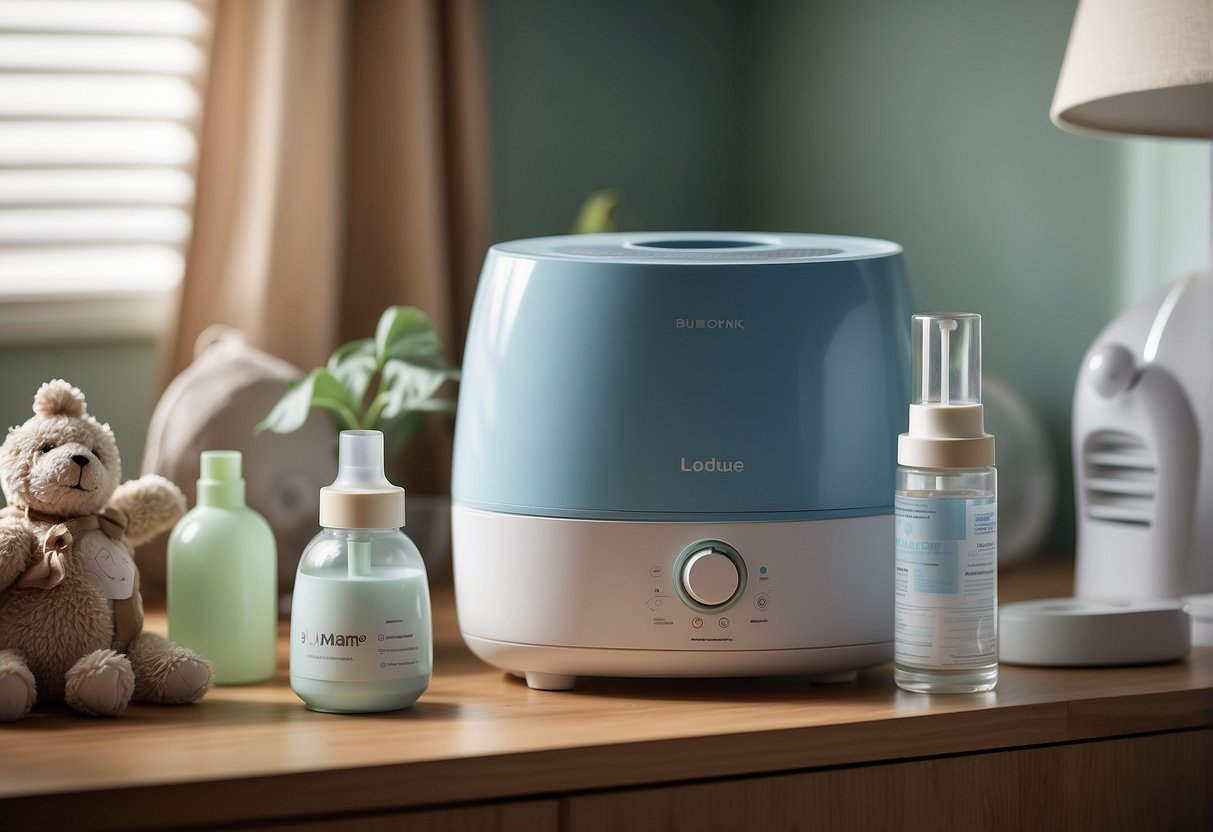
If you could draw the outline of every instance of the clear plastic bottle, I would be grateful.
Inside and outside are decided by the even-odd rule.
[[[985,432],[981,394],[981,349],[980,316],[970,313],[915,315],[913,321],[914,383],[909,430],[899,438],[895,502],[896,534],[895,682],[906,690],[931,693],[989,691],[997,684],[997,492],[993,437]]]
[[[169,639],[195,650],[213,663],[215,684],[247,684],[271,679],[275,673],[277,642],[277,552],[274,534],[264,518],[246,505],[241,453],[233,450],[202,451],[197,489],[197,505],[180,519],[172,531],[167,546],[167,607]]]
[[[342,431],[339,442],[339,473],[334,483],[321,491],[320,518],[322,530],[306,547],[301,558],[293,594],[291,625],[290,680],[293,691],[313,710],[338,713],[358,713],[397,710],[411,706],[429,685],[432,671],[432,618],[425,565],[416,546],[400,529],[405,520],[403,489],[389,483],[383,473],[383,435],[377,431]]]

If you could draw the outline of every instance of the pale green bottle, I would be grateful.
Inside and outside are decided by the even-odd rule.
[[[201,455],[201,469],[197,487],[197,505],[180,519],[170,535],[167,552],[167,609],[170,640],[193,649],[212,662],[215,684],[243,684],[269,680],[275,673],[277,629],[277,549],[272,530],[264,518],[246,505],[241,453],[237,451],[204,451]]]

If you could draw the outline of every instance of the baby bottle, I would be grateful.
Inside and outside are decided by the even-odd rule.
[[[382,432],[361,430],[340,432],[337,480],[321,489],[319,518],[322,531],[310,541],[302,554],[294,587],[290,636],[290,687],[312,710],[339,713],[379,712],[408,708],[429,685],[432,668],[431,610],[425,566],[417,546],[400,530],[405,522],[405,490],[390,483],[384,475],[384,445]]]

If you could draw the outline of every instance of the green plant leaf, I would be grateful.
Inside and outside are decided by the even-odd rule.
[[[423,406],[438,390],[449,377],[449,372],[444,369],[437,370],[392,358],[387,360],[384,367],[382,387],[386,387],[387,401],[382,410],[382,419],[388,420],[412,411],[430,409]]]
[[[576,234],[589,233],[614,232],[632,230],[632,224],[626,218],[621,193],[612,187],[591,193],[584,202],[574,222],[571,231]]]
[[[317,368],[309,373],[304,379],[294,382],[263,421],[255,427],[255,433],[267,430],[277,433],[288,433],[299,429],[306,421],[312,407],[318,407],[329,411],[340,429],[351,429],[359,427],[356,407],[352,406],[347,391],[340,381],[325,368]]]
[[[393,306],[385,310],[378,323],[375,338],[375,351],[380,367],[385,366],[388,360],[393,359],[435,370],[450,370],[432,322],[422,311],[414,307]]]
[[[418,402],[411,408],[411,412],[419,412],[454,413],[457,408],[457,402],[453,399],[433,398]]]
[[[364,402],[377,368],[375,352],[375,342],[370,338],[352,341],[341,346],[333,353],[328,362],[327,369],[345,387],[350,402],[357,403],[359,411]]]

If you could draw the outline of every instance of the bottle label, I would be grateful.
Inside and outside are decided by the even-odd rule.
[[[898,663],[935,668],[960,668],[984,666],[997,661],[997,503],[991,498],[895,496],[896,594],[895,656]]]
[[[365,681],[403,679],[429,674],[431,670],[431,639],[427,605],[422,603],[421,594],[427,591],[424,577],[380,580],[322,578],[301,573],[296,578],[292,607],[290,673],[294,676],[333,681]]]

